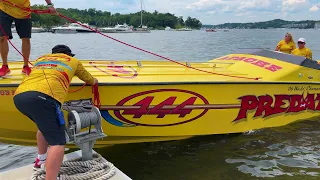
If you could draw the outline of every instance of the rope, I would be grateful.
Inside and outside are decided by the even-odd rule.
[[[57,180],[104,180],[109,179],[115,175],[116,171],[116,169],[114,165],[106,160],[99,154],[94,153],[93,155],[93,159],[92,160],[84,161],[81,160],[81,157],[79,158],[63,162],[60,169],[58,173]],[[45,180],[46,172],[44,167],[42,165],[41,169],[38,170],[34,172],[31,178],[33,180]]]
[[[1,24],[0,23],[0,28],[2,32],[4,35],[4,36],[6,39],[15,50],[24,58],[25,61],[27,59],[29,64],[32,66],[34,65],[26,58],[25,57],[14,45],[10,40],[4,30]]]
[[[84,128],[90,127],[92,123],[93,124],[97,124],[99,120],[99,117],[96,112],[85,112],[83,113],[78,113],[79,116],[81,120],[81,129]]]
[[[93,101],[93,102],[98,109],[100,109],[101,105],[100,99],[99,90],[98,84],[96,84],[92,86],[92,92],[94,96]]]
[[[143,49],[124,42],[109,36],[97,30],[78,22],[60,13],[57,13],[57,15],[73,23],[75,23],[81,26],[91,30],[103,36],[108,38],[125,45],[133,48],[147,53],[161,58],[177,64],[185,67],[188,68],[202,72],[208,73],[210,74],[223,76],[236,78],[254,80],[258,80],[262,78],[256,77],[257,78],[252,78],[240,76],[230,75],[218,73],[207,71],[192,67],[171,59],[157,54]],[[11,4],[11,5],[26,11],[32,12],[38,14],[50,14],[50,11],[48,10],[33,10],[29,8],[24,8],[9,2],[6,0],[1,0],[4,2]]]
[[[10,2],[6,0],[0,0],[0,2],[2,1],[11,5],[19,8],[26,11],[32,12],[38,14],[48,14],[51,12],[48,10],[33,10],[30,8],[24,8]],[[2,32],[6,39],[10,44],[24,59],[25,60],[27,60],[30,65],[33,66],[33,64],[18,50],[8,37],[3,28],[1,24],[0,23],[0,28]],[[98,84],[96,84],[94,88],[93,86],[94,102],[95,106],[99,108],[101,106],[99,97]],[[88,83],[84,83],[81,87],[77,89],[72,91],[73,90],[68,90],[69,93],[74,93],[79,91],[83,89],[87,84]]]

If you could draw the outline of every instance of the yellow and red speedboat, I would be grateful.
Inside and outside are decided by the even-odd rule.
[[[108,137],[102,140],[97,141],[97,146],[125,143],[160,141],[182,139],[200,135],[236,133],[265,128],[282,126],[297,121],[317,117],[320,110],[320,74],[318,62],[300,57],[262,49],[244,50],[205,62],[189,62],[182,66],[173,62],[159,61],[125,61],[89,60],[83,61],[84,66],[99,80],[99,88],[101,104],[100,112],[103,118],[103,128]],[[13,93],[24,77],[20,74],[22,66],[21,62],[11,62],[12,75],[0,80],[0,113],[1,117],[0,130],[0,142],[25,145],[36,145],[36,125],[16,110],[13,101]],[[67,101],[73,101],[92,98],[91,86],[87,86],[83,89],[74,93],[69,93]],[[70,90],[78,89],[84,83],[77,78],[73,78]]]

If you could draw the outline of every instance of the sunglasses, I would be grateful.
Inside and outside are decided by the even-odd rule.
[[[299,40],[298,44],[306,44],[304,42],[300,42]]]

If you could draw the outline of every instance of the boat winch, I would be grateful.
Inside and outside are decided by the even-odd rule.
[[[92,159],[92,149],[97,139],[103,138],[107,136],[103,133],[102,124],[102,118],[99,109],[92,104],[91,99],[87,99],[83,100],[71,101],[64,103],[63,108],[65,110],[68,112],[68,122],[66,126],[66,135],[67,143],[72,143],[77,145],[82,151],[82,160],[86,161]]]

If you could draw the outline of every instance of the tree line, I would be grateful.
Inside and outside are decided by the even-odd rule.
[[[92,8],[81,10],[73,8],[63,9],[65,8],[57,8],[58,12],[64,15],[82,23],[87,23],[90,25],[98,27],[114,26],[118,24],[122,24],[125,23],[133,26],[138,28],[141,24],[141,12],[132,13],[128,14],[121,14],[119,13],[111,14],[111,12],[103,11]],[[143,20],[142,24],[156,29],[164,29],[165,27],[178,28],[187,27],[195,29],[201,28],[202,24],[198,19],[189,16],[185,21],[182,16],[178,17],[173,14],[169,13],[159,13],[158,11],[154,11],[153,13],[142,11],[143,15]],[[70,22],[56,15],[41,14],[37,14],[33,13],[31,17],[34,26],[41,26],[46,28],[50,28],[54,26],[58,26],[63,25]],[[42,5],[34,5],[30,8],[35,9],[46,9],[46,6]]]
[[[258,29],[277,28],[296,28],[305,29],[314,28],[316,21],[309,20],[299,21],[287,21],[280,19],[276,19],[272,20],[263,22],[245,23],[227,23],[216,25],[204,25],[205,28],[224,28],[233,29],[237,28],[242,29]]]

